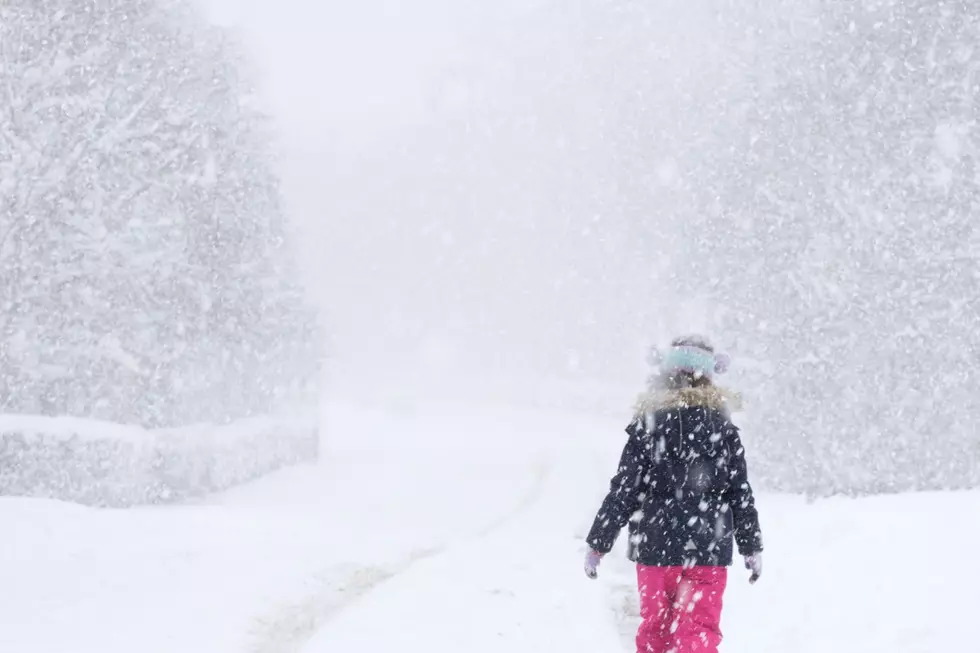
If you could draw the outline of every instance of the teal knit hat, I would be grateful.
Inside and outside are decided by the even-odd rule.
[[[726,354],[716,353],[708,338],[695,334],[674,338],[668,350],[662,354],[657,351],[652,352],[651,362],[658,364],[665,372],[684,371],[711,379],[716,374],[722,374],[727,371],[731,360]]]

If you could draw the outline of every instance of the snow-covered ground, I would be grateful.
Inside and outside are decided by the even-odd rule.
[[[298,653],[385,651],[629,651],[636,613],[631,570],[619,550],[604,561],[599,581],[588,581],[581,572],[582,540],[618,454],[623,424],[580,414],[438,404],[396,408],[334,402],[324,418],[322,465],[292,468],[199,504],[160,508],[99,510],[41,500],[0,499],[0,651],[31,653]],[[972,650],[978,645],[972,624],[980,573],[970,557],[979,532],[980,493],[951,493],[806,503],[794,497],[762,495],[759,502],[767,544],[765,578],[750,588],[741,569],[734,568],[723,623],[727,653],[848,651],[902,653]]]

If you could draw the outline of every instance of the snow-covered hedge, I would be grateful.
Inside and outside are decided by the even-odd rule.
[[[116,507],[173,502],[202,496],[234,486],[285,466],[315,460],[318,453],[318,433],[312,423],[271,418],[253,418],[221,426],[209,425],[147,431],[140,428],[82,419],[5,415],[0,417],[0,495],[51,498],[95,506]]]

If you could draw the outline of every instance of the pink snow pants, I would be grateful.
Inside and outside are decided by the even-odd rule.
[[[722,637],[720,626],[723,594],[727,583],[727,568],[710,566],[680,567],[657,567],[637,565],[637,570],[642,622],[636,636],[637,653],[717,653]]]

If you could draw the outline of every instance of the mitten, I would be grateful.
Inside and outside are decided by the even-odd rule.
[[[591,579],[596,579],[598,574],[597,570],[601,560],[602,554],[594,550],[590,549],[586,555],[584,567],[586,575]]]
[[[757,552],[752,554],[745,556],[744,560],[746,569],[750,570],[752,573],[750,577],[749,582],[753,584],[761,578],[762,570],[762,552]]]

